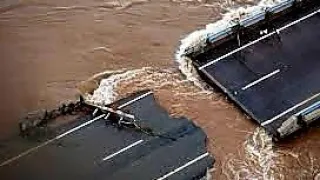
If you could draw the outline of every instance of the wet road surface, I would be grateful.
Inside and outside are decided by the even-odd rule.
[[[320,100],[320,93],[319,72],[320,62],[318,59],[320,49],[318,43],[320,36],[320,32],[316,30],[320,28],[320,20],[319,9],[309,14],[315,14],[310,17],[289,27],[282,30],[279,34],[275,33],[269,37],[261,40],[254,44],[216,62],[208,66],[204,65],[199,68],[209,79],[216,83],[234,99],[251,116],[257,121],[264,126],[268,126],[268,130],[273,134],[277,134],[277,130],[285,120],[307,107]],[[306,102],[297,107],[296,106],[305,100]],[[292,23],[290,21],[285,24]],[[304,19],[305,16],[300,18]]]
[[[0,108],[1,140],[18,132],[17,123],[20,117],[26,113],[38,109],[54,107],[67,99],[74,99],[77,92],[77,84],[98,72],[123,68],[136,69],[146,66],[150,66],[155,69],[149,71],[153,74],[143,72],[134,79],[130,79],[120,83],[117,89],[118,95],[124,97],[127,93],[136,91],[147,86],[155,90],[157,99],[173,115],[183,115],[193,120],[204,129],[209,138],[208,149],[218,159],[212,172],[216,179],[235,179],[238,174],[249,174],[251,178],[262,179],[264,174],[273,174],[274,179],[313,179],[320,169],[320,146],[318,138],[320,133],[320,128],[313,128],[298,136],[280,144],[271,144],[260,131],[254,131],[259,126],[249,120],[220,93],[214,92],[209,95],[196,89],[191,83],[184,82],[182,77],[170,68],[177,68],[173,62],[173,54],[179,44],[179,40],[189,33],[221,18],[221,12],[225,12],[225,8],[242,4],[256,4],[251,1],[211,1],[201,2],[197,1],[189,2],[160,0],[137,4],[124,8],[110,7],[105,1],[95,0],[42,1],[32,0],[16,1],[12,0],[5,3],[3,7],[12,4],[16,5],[1,11],[0,17],[0,50],[2,57],[0,66],[1,86],[0,92],[2,101]],[[257,154],[247,157],[248,151],[247,144],[249,148],[256,150]],[[277,164],[276,168],[268,169],[268,164]],[[25,142],[21,149],[30,146],[31,142]],[[0,148],[5,149],[1,141]],[[238,179],[246,179],[244,176]]]
[[[6,179],[23,179],[27,178],[34,179],[112,179],[179,179],[183,180],[188,179],[195,179],[203,177],[206,173],[207,168],[211,168],[213,161],[206,149],[206,136],[202,130],[194,125],[191,121],[184,118],[178,119],[171,119],[162,108],[158,106],[152,94],[129,104],[123,110],[128,113],[134,114],[137,119],[144,122],[145,125],[154,130],[154,133],[162,136],[154,136],[137,131],[133,129],[120,129],[110,122],[113,119],[106,120],[101,115],[95,118],[96,120],[84,127],[74,131],[78,126],[71,128],[67,132],[73,132],[66,135],[63,134],[56,136],[55,141],[46,141],[37,146],[27,154],[22,153],[18,158],[1,163],[0,168],[0,176]],[[137,95],[127,100],[123,104],[130,101],[138,96]]]

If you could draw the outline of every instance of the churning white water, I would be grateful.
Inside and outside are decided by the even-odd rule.
[[[180,45],[175,54],[175,61],[177,62],[179,71],[183,74],[183,78],[176,70],[170,69],[161,70],[153,67],[145,67],[140,69],[103,73],[104,78],[100,79],[97,87],[92,94],[87,94],[86,99],[92,103],[102,105],[109,104],[124,94],[144,89],[149,89],[156,90],[160,88],[169,88],[173,95],[191,94],[196,98],[202,98],[213,93],[199,77],[189,58],[185,54],[190,51],[194,52],[199,51],[205,46],[206,39],[209,34],[218,32],[225,28],[230,26],[232,22],[248,17],[254,12],[260,10],[264,10],[268,7],[273,6],[284,0],[262,0],[257,5],[253,6],[242,7],[235,9],[230,8],[228,12],[223,15],[221,20],[207,25],[204,29],[198,30],[191,33],[181,40]],[[224,162],[223,172],[227,179],[244,180],[248,179],[253,180],[268,180],[285,179],[281,173],[283,170],[282,158],[288,154],[298,161],[299,156],[291,152],[283,152],[277,150],[270,136],[261,128],[257,128],[247,139],[242,145],[238,155],[234,154],[227,157]],[[315,179],[320,179],[314,166],[313,169],[305,171],[312,173]],[[135,86],[131,86],[134,81]],[[218,159],[225,157],[215,157]],[[120,86],[122,90],[119,90]]]
[[[180,45],[175,55],[175,59],[181,72],[185,75],[188,80],[192,81],[196,85],[200,87],[204,87],[199,78],[192,64],[190,59],[186,55],[186,53],[197,52],[201,51],[206,45],[206,40],[209,34],[214,34],[226,29],[231,26],[236,22],[247,17],[249,17],[254,13],[258,11],[265,11],[269,7],[273,6],[282,2],[286,0],[261,0],[257,5],[244,7],[240,7],[235,9],[231,8],[227,8],[228,12],[222,15],[222,19],[217,21],[213,23],[207,24],[205,28],[195,31],[189,34],[181,40]],[[231,4],[226,1],[226,2],[220,4],[221,7],[225,4]]]

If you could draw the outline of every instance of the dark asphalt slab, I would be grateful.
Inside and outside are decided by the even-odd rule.
[[[140,135],[132,133],[126,133],[111,127],[106,127],[103,122],[97,122],[82,130],[77,132],[76,132],[44,147],[39,149],[35,152],[17,161],[15,161],[4,167],[0,168],[0,174],[11,179],[23,179],[23,177],[30,177],[30,179],[64,179],[64,174],[68,174],[69,179],[88,179],[87,175],[91,173],[94,169],[98,167],[104,157],[115,152],[144,137]],[[123,161],[123,158],[116,158],[117,161]],[[114,167],[105,170],[110,172]]]
[[[171,142],[167,146],[162,146],[153,151],[149,154],[135,161],[128,166],[119,170],[113,174],[111,179],[155,179],[159,178],[168,173],[192,160],[205,153],[206,153],[206,150],[201,148],[204,144],[204,134],[199,131],[195,131],[194,133],[179,138],[179,140]],[[205,173],[206,168],[210,160],[208,159],[202,159],[206,162],[206,166],[201,173]],[[188,175],[183,178],[178,179],[188,179]],[[198,163],[195,167],[199,168]],[[143,170],[143,171],[139,173],[135,173],[140,171]],[[170,153],[170,158],[167,157]],[[190,180],[194,177],[189,177]],[[108,176],[108,174],[105,175]]]
[[[252,111],[260,123],[265,121],[273,117],[300,102],[319,92],[320,92],[320,83],[319,79],[320,73],[320,62],[319,57],[320,47],[319,43],[320,37],[320,14],[298,24],[292,28],[286,30],[280,34],[281,41],[276,43],[267,42],[272,39],[267,39],[241,51],[239,54],[226,58],[211,66],[204,69],[217,79],[223,86],[228,88],[242,104]],[[242,90],[241,88],[265,75],[279,69],[279,73],[246,90]]]
[[[112,179],[157,179],[169,174],[165,179],[195,179],[203,177],[207,169],[212,167],[213,160],[207,152],[206,147],[206,135],[200,128],[196,126],[189,120],[185,118],[175,119],[170,118],[166,111],[157,104],[152,94],[136,101],[122,109],[125,113],[133,113],[138,120],[140,124],[153,130],[151,135],[132,128],[118,127],[110,121],[98,120],[84,127],[35,150],[11,162],[0,167],[0,177],[11,180],[28,179],[36,180],[77,179]],[[136,94],[133,96],[115,103],[114,106],[128,102],[141,94]],[[71,129],[77,126],[71,125]],[[179,171],[174,170],[180,167]],[[83,122],[88,122],[89,118]],[[200,155],[201,159],[197,159]]]
[[[316,96],[320,91],[320,43],[320,13],[318,13],[292,26],[281,31],[280,34],[275,33],[269,37],[262,40],[214,63],[201,69],[202,66],[213,59],[208,53],[198,56],[197,62],[203,62],[195,65],[201,68],[199,71],[209,83],[217,85],[225,92],[243,109],[260,124],[264,125],[271,133],[276,134],[276,129],[289,117],[320,100],[320,96]],[[308,102],[289,111],[287,110],[308,99],[311,98]],[[297,19],[287,18],[291,21],[282,22],[283,26]],[[225,53],[231,52],[226,49]]]

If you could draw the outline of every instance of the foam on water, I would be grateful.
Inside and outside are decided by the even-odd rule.
[[[233,155],[228,158],[225,165],[224,172],[225,176],[229,179],[240,180],[245,180],[249,179],[254,180],[275,180],[274,174],[274,170],[275,164],[274,160],[277,156],[273,149],[273,145],[271,137],[267,135],[264,129],[258,127],[254,132],[243,144],[244,156],[236,157]]]
[[[118,95],[124,96],[127,94],[137,91],[145,89],[150,89],[156,91],[160,89],[170,89],[174,95],[174,93],[179,94],[179,96],[203,94],[208,94],[213,93],[208,91],[203,91],[199,88],[195,87],[187,80],[183,78],[180,73],[173,69],[165,69],[163,70],[155,68],[148,67],[144,67],[140,69],[113,71],[109,71],[98,74],[88,80],[80,89],[86,88],[85,86],[89,83],[98,84],[90,94],[91,87],[85,90],[81,90],[87,102],[99,105],[107,105],[115,101],[120,96]]]
[[[104,76],[99,82],[99,86],[92,92],[94,93],[86,95],[86,100],[94,104],[103,105],[109,104],[121,97],[125,96],[126,94],[145,89],[151,89],[156,92],[164,89],[169,90],[172,96],[178,99],[191,97],[199,100],[202,98],[210,98],[211,95],[209,91],[205,91],[191,84],[189,80],[184,79],[179,73],[173,69],[167,69],[163,70],[149,67],[145,67],[140,69],[121,71],[116,72],[112,71],[105,72],[97,75],[90,80],[99,79],[99,77]],[[245,154],[237,159],[233,157],[227,160],[226,167],[223,169],[227,170],[226,175],[231,179],[242,179],[273,180],[273,171],[275,154],[273,148],[272,140],[263,129],[258,128],[247,140],[242,146]],[[175,109],[180,107],[179,101],[177,104],[170,104],[171,108]]]
[[[262,11],[269,7],[273,6],[280,3],[285,0],[261,0],[258,4],[254,6],[240,7],[236,9],[229,8],[227,13],[223,14],[222,19],[210,24],[207,24],[205,28],[195,31],[191,33],[181,40],[180,45],[175,55],[175,59],[181,72],[185,75],[187,79],[193,82],[197,86],[203,88],[204,86],[199,77],[195,69],[192,65],[191,59],[186,56],[187,53],[200,52],[206,45],[206,40],[209,34],[220,32],[221,30],[225,29],[230,26],[232,22],[238,21],[247,17],[251,15],[255,12],[260,10]]]
[[[178,64],[179,69],[186,78],[182,78],[179,73],[172,69],[161,70],[156,68],[146,67],[139,69],[132,70],[102,73],[103,79],[100,74],[90,80],[97,81],[97,85],[92,94],[86,93],[86,100],[92,103],[102,105],[110,104],[118,98],[132,92],[144,89],[151,89],[155,91],[162,89],[169,89],[173,96],[178,96],[181,98],[186,95],[191,95],[197,98],[208,98],[208,94],[212,93],[201,80],[186,53],[192,51],[192,52],[201,51],[205,44],[206,38],[209,33],[217,32],[226,27],[233,21],[246,17],[257,10],[261,10],[274,5],[284,0],[262,0],[255,6],[243,7],[236,9],[229,9],[228,13],[224,14],[222,19],[214,23],[206,25],[206,28],[193,32],[181,40],[181,44],[175,55],[175,59]],[[284,152],[275,149],[271,138],[262,128],[258,128],[247,139],[240,148],[239,156],[232,155],[224,161],[224,166],[223,170],[225,175],[228,179],[234,179],[243,180],[247,179],[260,180],[266,180],[283,179],[282,173],[284,169],[280,167],[286,167],[281,159],[285,156],[289,156],[300,163],[300,156],[292,152]],[[313,176],[318,179],[316,168],[312,166],[304,171],[309,173]],[[312,164],[312,155],[309,161],[305,164]],[[180,104],[174,104],[173,107]],[[220,159],[224,157],[216,157]]]
[[[156,92],[163,89],[169,90],[173,97],[178,98],[189,98],[187,96],[198,99],[211,97],[208,91],[204,91],[197,87],[192,85],[189,80],[187,80],[181,77],[180,73],[171,69],[164,70],[148,67],[144,67],[144,68],[119,72],[108,72],[109,76],[101,80],[99,86],[94,91],[92,95],[88,94],[86,100],[94,104],[103,105],[109,104],[126,94],[145,89],[151,89]],[[230,179],[242,179],[273,180],[273,171],[275,154],[273,148],[272,140],[263,129],[258,128],[244,143],[242,147],[245,153],[238,158],[233,157],[227,160],[226,166],[224,169],[228,172],[225,172]],[[179,101],[177,104],[170,104],[171,108],[175,109],[180,107]],[[106,73],[101,73],[105,76]],[[101,75],[95,76],[100,77]]]
[[[119,83],[132,79],[138,74],[146,70],[148,68],[142,68],[140,69],[124,71],[110,71],[106,73],[99,74],[94,77],[90,80],[88,81],[94,81],[98,79],[102,74],[103,76],[110,75],[106,78],[104,78],[100,80],[98,88],[94,90],[93,94],[86,93],[85,97],[86,101],[97,105],[106,105],[110,104],[115,101],[118,95],[115,90],[119,84]]]
[[[184,79],[179,72],[173,69],[160,69],[148,67],[131,70],[109,71],[97,75],[90,80],[98,80],[99,84],[92,94],[88,94],[86,100],[95,104],[104,105],[109,104],[115,100],[133,92],[145,89],[151,89],[157,93],[161,93],[165,90],[170,93],[170,97],[176,100],[170,101],[170,107],[174,114],[182,115],[184,111],[180,112],[179,108],[186,106],[180,103],[185,99],[196,99],[196,101],[203,99],[209,99],[215,96],[215,93],[208,93],[208,91],[204,91],[197,87],[192,85],[189,80]],[[289,151],[285,151],[275,148],[271,138],[262,128],[257,128],[239,148],[239,155],[233,154],[227,158],[220,157],[215,158],[222,160],[223,164],[222,170],[227,178],[231,180],[245,180],[249,179],[258,180],[276,180],[284,179],[293,172],[288,171],[286,162],[296,162],[297,165],[302,164],[298,167],[302,169],[296,177],[315,177],[319,171],[318,167],[314,164],[315,158],[311,155],[305,158],[304,153]],[[290,160],[283,160],[285,158]]]
[[[251,134],[243,144],[241,151],[238,156],[234,155],[230,155],[225,161],[225,164],[223,168],[224,175],[231,180],[275,180],[298,179],[316,179],[320,177],[320,165],[316,162],[320,160],[307,150],[309,149],[291,148],[284,150],[280,148],[276,148],[271,138],[263,128],[257,128],[252,135]]]
[[[282,2],[282,0],[263,0],[254,6],[242,7],[235,9],[229,9],[228,13],[224,14],[222,19],[214,23],[209,24],[203,29],[195,31],[188,35],[183,39],[175,55],[175,59],[178,63],[178,66],[181,72],[185,75],[187,79],[193,82],[197,86],[204,88],[203,82],[200,79],[195,69],[192,65],[191,59],[185,55],[188,53],[201,51],[206,45],[206,40],[209,34],[216,33],[230,26],[231,23],[247,17],[258,10],[264,10],[268,7],[276,5],[278,3]],[[229,179],[249,179],[274,180],[274,174],[273,170],[274,164],[273,160],[276,156],[273,150],[273,145],[271,137],[269,137],[263,129],[258,128],[250,138],[244,143],[245,159],[240,160],[232,158],[228,160],[226,169],[229,171],[226,175]]]

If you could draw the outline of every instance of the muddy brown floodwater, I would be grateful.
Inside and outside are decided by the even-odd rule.
[[[177,70],[174,60],[174,53],[179,44],[179,40],[189,33],[204,26],[209,23],[221,18],[221,12],[225,11],[224,7],[237,6],[254,3],[254,1],[229,1],[213,0],[209,1],[147,0],[130,1],[124,0],[112,1],[106,0],[3,0],[0,3],[0,52],[1,56],[0,73],[1,80],[0,95],[1,100],[0,111],[0,137],[4,138],[17,132],[17,120],[27,112],[41,108],[49,108],[69,99],[74,99],[78,93],[77,86],[80,82],[87,79],[94,74],[105,70],[130,69],[140,69],[139,73],[132,78],[120,83],[117,92],[120,96],[130,92],[148,87],[154,90],[160,103],[173,115],[183,115],[192,119],[207,132],[209,139],[208,149],[215,155],[217,162],[212,172],[214,179],[315,179],[320,170],[320,142],[318,138],[320,134],[320,128],[313,128],[298,136],[284,142],[275,144],[271,142],[269,137],[235,107],[219,92],[201,90],[183,79]]]

